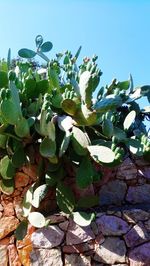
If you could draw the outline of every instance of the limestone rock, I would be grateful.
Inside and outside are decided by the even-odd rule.
[[[17,226],[19,223],[18,219],[12,216],[10,217],[2,217],[0,220],[0,239],[1,239],[8,235],[9,233],[14,231],[17,227]]]
[[[135,209],[131,210],[123,210],[123,218],[127,220],[127,222],[131,223],[135,223],[141,221],[146,221],[150,216],[150,214],[147,212],[143,210],[139,209]]]
[[[12,202],[8,202],[8,203],[3,205],[4,209],[3,216],[5,216],[9,217],[10,216],[14,216],[15,212],[14,211],[14,207]]]
[[[5,245],[0,245],[0,266],[7,266],[8,264],[8,259],[7,246]]]
[[[32,244],[34,248],[51,248],[59,246],[62,242],[64,237],[64,233],[59,227],[55,225],[52,225],[50,226],[36,230],[32,235],[31,238]]]
[[[146,230],[146,229],[143,224],[144,223],[140,222],[134,226],[124,237],[126,243],[128,247],[134,247],[147,241],[150,240],[150,236]]]
[[[116,205],[120,205],[124,199],[127,188],[127,185],[122,181],[118,180],[114,180],[102,186],[99,193],[99,204],[102,205],[110,205],[114,204]]]
[[[86,256],[73,254],[71,255],[65,255],[65,266],[80,266],[78,265],[83,266],[91,266],[91,258],[89,256],[85,257]]]
[[[145,185],[137,186],[130,186],[127,193],[126,200],[131,203],[133,204],[140,203],[149,203],[150,201],[150,184],[143,184]]]
[[[8,251],[9,263],[9,266],[15,266],[13,265],[18,266],[22,266],[21,263],[20,259],[19,258],[17,250],[14,244],[8,245],[8,249],[7,247]]]
[[[134,249],[129,252],[129,256],[130,266],[146,266],[150,265],[150,242],[144,244],[134,248]]]
[[[119,236],[124,234],[128,232],[130,228],[128,224],[122,219],[118,217],[110,215],[104,215],[96,219],[96,222],[99,228],[99,230],[104,234],[102,235],[113,236]]]
[[[66,235],[66,244],[69,245],[79,244],[90,240],[95,238],[95,236],[90,227],[91,226],[83,227],[82,227],[78,225],[72,220],[70,220],[68,228]]]
[[[20,249],[18,249],[18,253],[20,261],[21,261],[21,265],[27,266],[31,266],[30,261],[30,254],[32,250],[32,245],[28,245]]]
[[[60,249],[56,249],[56,248],[54,249],[35,249],[31,252],[30,257],[31,262],[30,266],[37,266],[41,265],[46,266],[63,266],[62,258],[61,257],[61,253]]]
[[[117,176],[117,178],[126,180],[135,179],[137,176],[137,169],[135,165],[131,160],[132,159],[128,158],[127,159],[126,158],[118,169]]]
[[[118,262],[119,263],[125,263],[126,259],[126,249],[124,241],[119,238],[120,237],[107,237],[104,242],[104,243],[101,244],[97,249],[94,256],[94,260],[108,264],[112,265],[113,264]]]

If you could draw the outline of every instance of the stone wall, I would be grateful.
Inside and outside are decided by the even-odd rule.
[[[1,215],[0,222],[0,266],[10,265],[13,266],[29,265],[38,266],[92,266],[117,265],[123,266],[127,265],[134,266],[150,266],[150,165],[141,159],[131,159],[127,158],[117,170],[113,171],[105,170],[103,180],[94,188],[84,191],[85,194],[93,189],[98,190],[100,202],[99,206],[96,210],[96,218],[90,226],[82,227],[76,224],[66,216],[62,214],[54,214],[49,216],[51,223],[48,227],[36,230],[30,225],[28,229],[28,233],[23,241],[16,241],[13,234],[16,227],[22,218],[20,210],[20,199],[24,194],[28,186],[35,179],[34,171],[24,168],[23,179],[17,174],[15,179],[16,189],[11,198],[1,194],[1,200],[0,211]],[[24,180],[25,185],[20,180]],[[78,196],[79,191],[75,192]],[[45,208],[49,206],[44,204]]]

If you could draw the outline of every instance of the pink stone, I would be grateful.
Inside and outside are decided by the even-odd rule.
[[[137,168],[136,168],[134,163],[132,162],[130,158],[128,158],[124,160],[120,167],[118,167],[117,178],[122,179],[128,180],[133,179],[135,179],[137,176]]]
[[[0,220],[0,239],[4,238],[6,236],[10,233],[14,231],[17,227],[19,223],[19,220],[16,218],[12,216],[13,217],[2,217]]]
[[[149,266],[150,264],[150,242],[146,243],[137,247],[136,247],[129,252],[129,256],[130,266]]]
[[[142,222],[140,222],[134,226],[124,237],[126,243],[128,247],[133,247],[145,242],[149,240],[150,240],[150,237],[144,226]]]
[[[128,224],[122,219],[118,217],[111,215],[104,215],[96,219],[96,222],[98,226],[99,230],[100,231],[105,235],[110,236],[108,235],[115,236],[119,236],[125,234],[130,228]]]
[[[95,239],[95,236],[93,232],[92,231],[90,226],[84,227],[82,227],[78,225],[72,220],[70,218],[69,225],[66,235],[66,244],[69,245],[79,244],[90,240],[93,239]]]

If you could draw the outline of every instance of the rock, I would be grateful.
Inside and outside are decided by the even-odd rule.
[[[35,228],[29,224],[28,227],[26,236],[22,239],[24,240],[19,240],[16,242],[17,248],[17,249],[21,249],[26,246],[30,246],[32,244],[31,241],[31,236],[32,234],[35,230]]]
[[[131,223],[135,223],[141,221],[146,221],[150,216],[150,214],[147,212],[143,210],[139,209],[135,209],[131,210],[124,210],[122,211],[123,215],[123,218],[126,219],[127,222]]]
[[[64,233],[58,226],[54,225],[53,225],[51,226],[50,226],[43,228],[37,230],[32,234],[31,239],[33,247],[34,248],[51,248],[59,246],[62,242],[64,237]]]
[[[99,192],[99,204],[102,205],[110,205],[114,204],[116,205],[120,205],[124,199],[127,188],[127,185],[122,181],[118,180],[114,180],[102,186]]]
[[[0,266],[7,266],[8,264],[8,259],[7,246],[5,245],[0,245]]]
[[[28,185],[29,181],[29,176],[21,172],[17,172],[14,179],[15,179],[15,188],[24,187]]]
[[[56,215],[58,214],[54,215],[50,215],[46,218],[49,219],[50,219],[50,223],[52,224],[56,224],[66,221],[66,220],[65,216],[64,216],[60,214]]]
[[[122,239],[121,241],[119,237],[107,237],[104,242],[104,243],[101,244],[97,249],[94,256],[94,260],[108,264],[112,265],[113,264],[118,262],[119,263],[125,263],[126,261],[126,247],[124,242]]]
[[[16,216],[21,222],[24,218],[23,216],[22,205],[22,198],[18,197],[15,197],[13,203],[15,211]]]
[[[145,184],[143,185],[134,187],[130,186],[127,193],[126,198],[127,201],[133,204],[140,203],[149,203],[150,201],[150,184]]]
[[[128,232],[130,228],[128,224],[122,219],[118,217],[110,215],[104,215],[99,218],[96,219],[96,222],[99,228],[99,232],[100,231],[104,234],[102,235],[113,236],[119,236],[124,234]]]
[[[144,169],[138,169],[138,174],[144,177],[149,180],[150,180],[150,167],[144,167]]]
[[[18,219],[12,216],[13,217],[2,217],[0,220],[0,239],[1,239],[8,235],[9,233],[14,231],[17,227],[19,223]]]
[[[146,266],[150,265],[150,242],[144,244],[134,248],[134,249],[129,252],[129,256],[130,266]]]
[[[25,174],[32,178],[33,181],[36,181],[37,177],[37,165],[29,165],[27,166],[23,166],[22,169]]]
[[[150,236],[146,230],[146,229],[143,224],[144,223],[140,222],[134,226],[124,237],[126,244],[129,247],[134,247],[147,241],[150,240]]]
[[[80,266],[78,265],[83,266],[91,266],[91,258],[88,256],[86,257],[82,255],[75,255],[77,254],[67,255],[65,253],[65,266]]]
[[[18,249],[18,253],[20,261],[21,261],[21,265],[27,266],[31,266],[30,259],[30,254],[32,250],[32,245],[28,245],[20,249]]]
[[[5,208],[1,205],[3,204],[0,204],[0,211],[1,213],[4,209]]]
[[[63,266],[62,258],[61,257],[61,253],[60,249],[56,249],[56,248],[54,249],[35,249],[31,252],[30,256],[31,262],[30,266],[37,266],[41,265],[46,266]]]
[[[148,220],[144,223],[144,225],[145,227],[149,234],[150,232],[150,219]]]
[[[3,204],[4,208],[3,216],[8,216],[6,217],[13,216],[15,215],[13,203],[11,202],[8,203],[4,205]]]
[[[59,228],[64,231],[67,231],[69,223],[69,221],[65,221],[59,224]]]
[[[78,225],[72,220],[70,220],[68,228],[66,235],[66,244],[69,245],[79,244],[90,240],[93,239],[95,239],[95,236],[93,232],[92,231],[90,226],[82,227]]]
[[[143,157],[141,157],[135,156],[134,159],[135,164],[138,166],[149,166],[149,162],[143,159]]]
[[[20,261],[16,247],[14,244],[10,244],[12,245],[9,245],[7,249],[8,249],[9,264],[9,266],[22,266],[21,263],[21,261]]]
[[[137,169],[135,165],[131,160],[132,159],[128,158],[124,160],[120,167],[118,167],[117,176],[117,178],[126,180],[135,179],[137,176]]]

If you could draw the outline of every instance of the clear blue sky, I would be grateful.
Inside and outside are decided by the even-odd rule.
[[[49,0],[25,0],[27,1],[11,0],[0,1],[0,57],[7,57],[8,48],[11,47],[13,56],[16,56],[19,49],[25,47],[30,48],[34,48],[34,40],[36,35],[41,34],[45,40],[49,40],[53,42],[54,48],[50,56],[54,55],[57,52],[68,49],[74,53],[81,44],[83,48],[80,57],[89,56],[96,54],[99,56],[99,65],[103,72],[101,84],[109,84],[114,76],[120,80],[126,80],[131,72],[135,86],[143,84],[150,84],[150,1],[142,0],[119,0],[68,0],[53,1]],[[142,105],[148,105],[147,101],[143,101]]]

